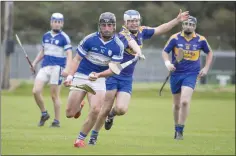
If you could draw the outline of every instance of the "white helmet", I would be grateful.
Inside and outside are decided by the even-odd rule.
[[[60,13],[53,13],[51,17],[51,21],[52,22],[55,21],[60,21],[61,23],[59,27],[59,25],[54,26],[56,25],[53,26],[51,22],[51,25],[52,30],[56,33],[60,32],[63,26],[63,23],[62,22],[64,22],[64,18],[62,14]]]
[[[125,10],[124,17],[124,21],[127,22],[127,20],[131,20],[136,19],[141,20],[141,17],[139,12],[135,10],[127,10],[126,12]]]
[[[141,24],[141,17],[139,12],[135,10],[129,10],[125,11],[124,15],[124,19],[126,27],[128,28],[131,33],[136,33],[138,31],[137,28],[136,28],[132,30],[132,29],[127,27],[127,21],[130,20],[138,20],[139,21],[138,26],[142,25]]]
[[[59,20],[64,21],[64,17],[63,14],[59,13],[53,13],[51,17],[51,21],[54,20]]]

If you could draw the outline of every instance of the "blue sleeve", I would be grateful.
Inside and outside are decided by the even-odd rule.
[[[176,45],[176,39],[171,37],[167,42],[165,46],[163,51],[168,52],[166,53],[170,53]]]
[[[45,35],[43,35],[41,43],[41,48],[44,49],[45,44],[45,40],[44,39]]]
[[[82,40],[81,41],[76,50],[78,53],[82,58],[87,55],[88,52],[90,47],[90,39],[88,36],[86,37]]]
[[[211,51],[211,47],[209,45],[206,39],[205,39],[201,41],[202,43],[202,48],[203,52],[207,54]]]
[[[62,35],[63,35],[65,39],[65,43],[64,48],[65,51],[69,49],[72,49],[71,42],[71,41],[68,35],[63,32]]]
[[[122,42],[119,38],[117,38],[115,39],[118,46],[117,46],[116,50],[112,56],[111,60],[115,62],[121,62],[123,59],[124,48],[124,44]]]
[[[145,40],[146,39],[150,39],[153,35],[155,31],[155,29],[151,28],[143,28],[142,33],[143,39]]]

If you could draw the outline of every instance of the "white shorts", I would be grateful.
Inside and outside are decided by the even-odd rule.
[[[60,85],[62,82],[63,78],[61,74],[61,73],[63,69],[62,67],[58,66],[46,66],[42,68],[41,68],[38,73],[35,79],[38,80],[40,80],[50,84]]]
[[[90,76],[80,73],[76,72],[78,73],[75,73],[72,83],[72,85],[76,86],[77,85],[87,84],[89,86],[95,91],[106,91],[106,89],[105,78],[99,78],[95,81],[91,81],[87,78]],[[71,90],[81,90],[83,89],[76,88],[72,86],[70,89]]]

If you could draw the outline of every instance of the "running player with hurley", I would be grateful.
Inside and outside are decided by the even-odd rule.
[[[44,126],[45,122],[50,118],[50,116],[45,107],[44,102],[42,95],[43,88],[46,83],[49,83],[50,85],[51,96],[54,106],[55,117],[51,125],[53,127],[60,127],[60,107],[61,103],[60,96],[60,86],[62,82],[62,75],[67,75],[69,64],[72,60],[72,48],[70,39],[68,35],[64,32],[62,30],[64,23],[64,16],[60,13],[53,13],[50,22],[51,26],[51,30],[44,34],[42,40],[42,46],[41,50],[35,59],[32,64],[33,71],[38,62],[42,60],[42,67],[37,74],[34,82],[33,93],[36,102],[41,112],[41,118],[38,126]]]
[[[74,117],[77,112],[80,112],[81,109],[80,104],[87,93],[88,95],[89,107],[90,107],[88,115],[79,133],[77,138],[74,143],[74,147],[85,147],[86,145],[84,141],[86,137],[94,125],[96,121],[105,97],[106,89],[105,78],[113,74],[108,65],[109,63],[118,64],[123,60],[124,45],[115,33],[116,31],[116,18],[114,14],[109,12],[105,12],[100,15],[98,27],[99,31],[91,34],[85,37],[80,43],[77,48],[77,53],[72,62],[71,67],[69,73],[65,82],[64,81],[65,86],[69,86],[72,84],[68,98],[68,100],[66,112],[66,116],[69,118]],[[84,90],[73,87],[73,86],[78,85],[82,85],[85,84],[89,86],[97,93],[95,94],[88,93]]]
[[[163,50],[162,54],[165,64],[167,68],[171,73],[170,79],[170,83],[171,91],[173,95],[173,111],[175,127],[175,132],[174,139],[181,140],[183,139],[183,133],[185,125],[186,120],[189,113],[190,103],[193,94],[197,79],[201,77],[206,75],[210,67],[211,61],[212,63],[213,53],[205,37],[196,33],[195,31],[197,23],[197,19],[191,15],[188,20],[182,23],[182,31],[171,36]],[[206,62],[204,68],[200,69],[200,51],[203,51],[206,55]],[[183,50],[183,59],[174,65],[175,60],[178,55],[179,49],[182,53]],[[168,56],[171,51],[172,53],[172,62],[170,62]]]

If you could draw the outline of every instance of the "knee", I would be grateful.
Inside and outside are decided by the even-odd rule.
[[[117,115],[123,115],[128,111],[128,107],[116,107],[115,110]]]
[[[97,116],[99,113],[101,109],[101,107],[94,107],[91,109],[91,113]]]
[[[174,108],[175,110],[179,110],[180,108],[180,104],[178,103],[179,104],[174,104]]]
[[[187,107],[189,103],[187,100],[182,100],[181,105],[182,103],[182,107]]]
[[[36,88],[33,88],[32,91],[33,94],[36,95],[40,94],[41,92],[42,91]]]

